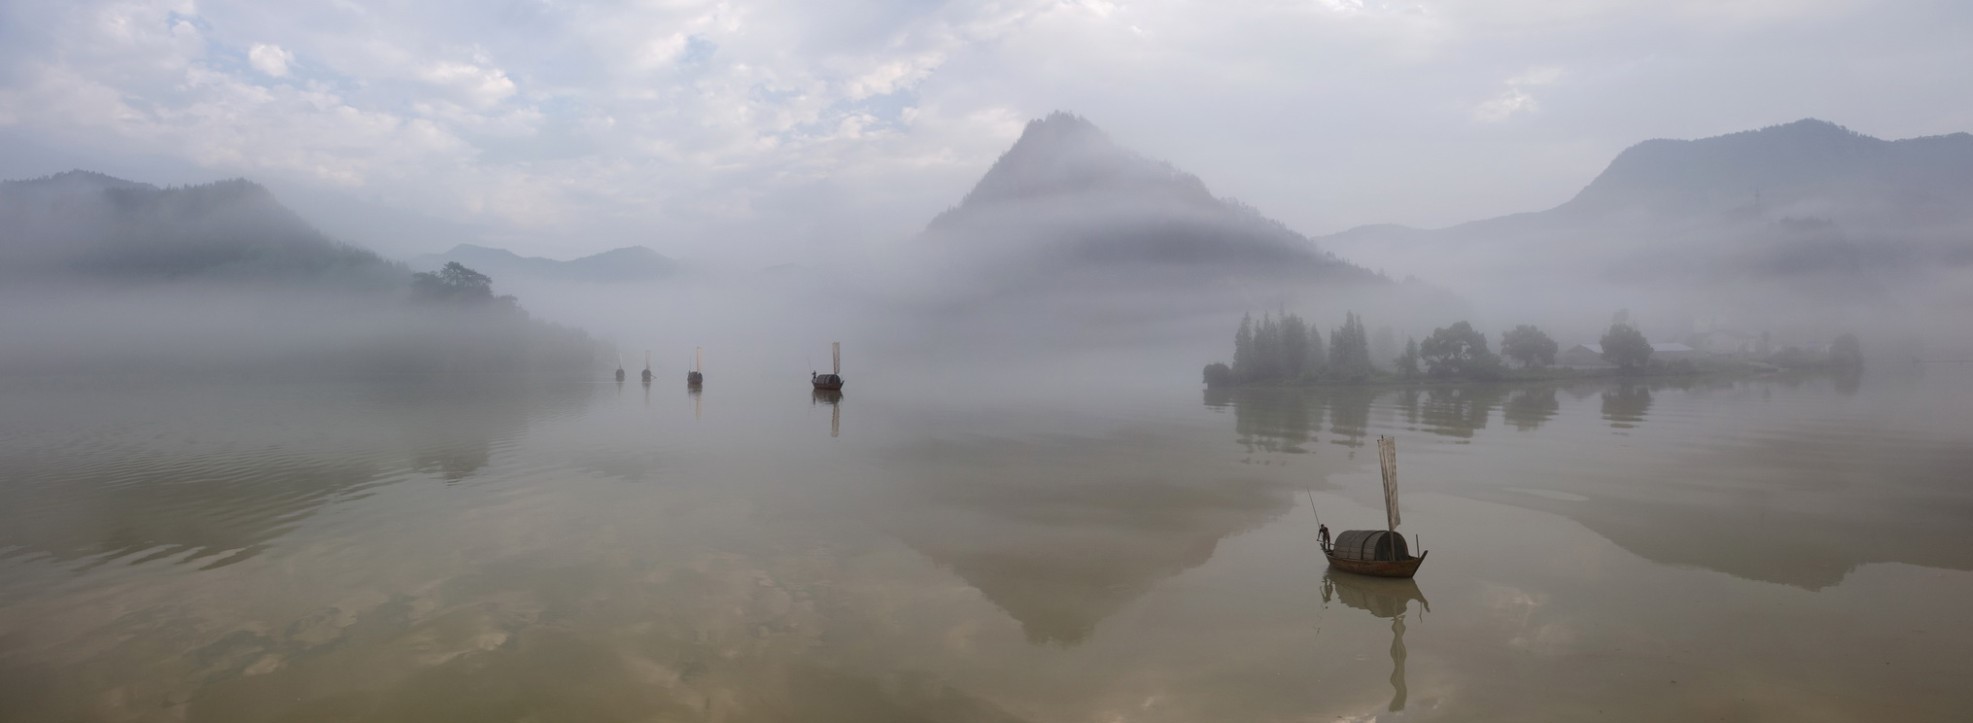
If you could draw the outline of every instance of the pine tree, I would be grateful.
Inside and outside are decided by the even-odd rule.
[[[1420,371],[1419,366],[1419,359],[1420,353],[1418,343],[1415,338],[1408,337],[1404,353],[1394,359],[1395,368],[1400,377],[1408,379],[1417,377]]]
[[[1232,371],[1234,379],[1239,382],[1251,381],[1255,378],[1254,339],[1253,321],[1250,314],[1245,314],[1236,335]]]

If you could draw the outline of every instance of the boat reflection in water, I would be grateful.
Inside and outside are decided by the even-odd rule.
[[[843,391],[818,388],[812,391],[812,404],[828,404],[831,408],[831,438],[837,438],[840,432],[841,410],[840,402],[843,398]]]
[[[1390,681],[1394,693],[1388,709],[1394,712],[1403,710],[1407,697],[1405,678],[1406,650],[1404,646],[1405,618],[1411,601],[1416,600],[1422,605],[1421,620],[1424,612],[1429,611],[1429,604],[1414,580],[1407,578],[1381,578],[1341,573],[1329,572],[1324,575],[1321,592],[1325,606],[1334,599],[1346,606],[1367,611],[1374,616],[1391,620],[1392,641],[1389,649],[1392,665]]]

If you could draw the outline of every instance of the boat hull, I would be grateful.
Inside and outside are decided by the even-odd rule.
[[[1358,560],[1341,559],[1325,553],[1331,567],[1337,570],[1362,575],[1391,578],[1412,578],[1429,553],[1422,553],[1418,556],[1396,561]]]
[[[844,385],[842,382],[829,382],[817,381],[812,383],[815,390],[826,391],[838,391],[842,389]]]

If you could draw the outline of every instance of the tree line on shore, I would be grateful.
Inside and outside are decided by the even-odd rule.
[[[1402,352],[1389,360],[1388,370],[1373,362],[1371,345],[1360,315],[1347,311],[1343,325],[1331,332],[1326,346],[1319,326],[1284,310],[1280,314],[1266,313],[1258,320],[1245,314],[1235,335],[1232,363],[1214,362],[1203,368],[1204,382],[1211,387],[1250,384],[1366,383],[1376,381],[1433,379],[1440,380],[1491,381],[1539,376],[1541,370],[1554,365],[1560,347],[1547,333],[1535,326],[1523,324],[1501,334],[1499,354],[1490,349],[1488,337],[1465,320],[1435,330],[1422,341],[1408,337]],[[1623,376],[1648,372],[1693,373],[1699,369],[1687,359],[1663,363],[1653,361],[1653,345],[1628,319],[1628,314],[1620,314],[1600,340],[1601,358]],[[1862,366],[1860,345],[1853,334],[1836,337],[1824,366],[1853,369]]]

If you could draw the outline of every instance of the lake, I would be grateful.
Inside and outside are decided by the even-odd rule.
[[[0,720],[209,721],[781,721],[1964,720],[1973,629],[1961,620],[1973,594],[1973,366],[1873,368],[1861,378],[1806,377],[1502,386],[1201,392],[1195,384],[978,384],[912,383],[854,371],[841,398],[813,395],[802,375],[712,375],[697,396],[665,372],[657,384],[531,380],[183,383],[65,379],[0,382]],[[1396,438],[1404,530],[1431,552],[1415,582],[1327,574],[1314,533],[1383,526],[1375,439]]]

